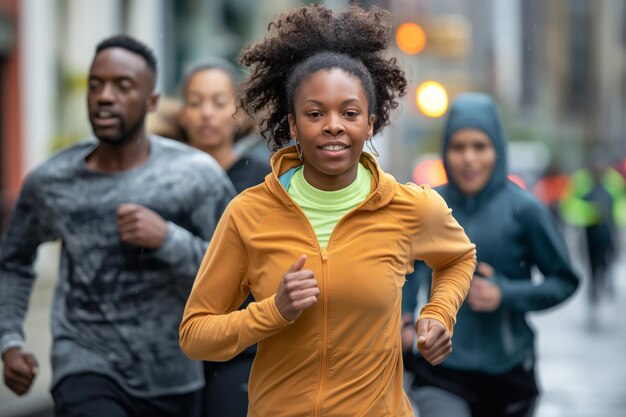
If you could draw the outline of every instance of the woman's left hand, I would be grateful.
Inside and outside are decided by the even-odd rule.
[[[417,339],[418,349],[421,355],[432,365],[437,365],[444,361],[452,352],[451,334],[442,323],[434,319],[426,318],[418,321],[417,326]]]

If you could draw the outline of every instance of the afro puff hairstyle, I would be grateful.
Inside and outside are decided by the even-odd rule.
[[[240,105],[251,115],[261,114],[261,134],[272,148],[276,150],[288,143],[290,139],[288,115],[293,112],[293,99],[298,86],[308,75],[322,69],[339,68],[357,77],[362,83],[368,99],[369,111],[375,115],[374,135],[388,124],[390,110],[398,106],[397,97],[405,95],[407,84],[403,70],[399,67],[395,58],[390,58],[386,56],[391,36],[388,12],[375,7],[366,12],[361,7],[353,5],[338,13],[318,4],[302,7],[283,14],[267,26],[270,33],[265,39],[246,48],[240,56],[240,62],[247,67],[251,67],[251,72],[241,85]]]

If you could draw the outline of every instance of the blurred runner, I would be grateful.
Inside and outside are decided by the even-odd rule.
[[[471,240],[476,243],[478,262],[476,272],[466,301],[460,309],[452,341],[454,349],[449,358],[439,367],[434,367],[421,357],[413,358],[407,354],[407,368],[414,378],[411,395],[418,407],[420,417],[519,417],[532,415],[539,392],[535,377],[534,335],[525,318],[527,312],[547,309],[567,299],[578,287],[578,279],[572,269],[566,247],[548,210],[530,194],[507,179],[506,140],[502,129],[499,112],[491,97],[477,93],[461,94],[454,102],[448,117],[442,149],[442,155],[449,182],[438,189]],[[410,315],[415,309],[416,292],[420,285],[428,281],[431,271],[425,264],[419,263],[404,290],[405,304],[405,323],[411,323]],[[531,282],[531,269],[536,265],[543,275],[541,284]],[[406,352],[411,352],[410,340],[405,329],[403,337]]]
[[[180,117],[180,124],[184,132],[184,139],[191,145],[212,155],[224,169],[239,193],[248,188],[263,182],[266,175],[271,171],[269,164],[260,161],[249,155],[239,155],[234,147],[236,131],[241,124],[242,112],[236,112],[236,100],[235,92],[238,75],[235,67],[227,61],[216,59],[194,66],[187,74],[183,82],[183,92],[184,104]],[[203,396],[203,416],[208,417],[246,417],[248,408],[248,381],[256,350],[256,345],[250,347],[229,361],[223,362],[204,362],[206,384]],[[240,308],[244,308],[254,299],[250,295]]]
[[[24,350],[22,326],[34,280],[33,265],[38,246],[45,241],[62,240],[62,248],[59,278],[52,314],[52,392],[57,417],[90,416],[122,417],[199,415],[203,379],[201,364],[185,357],[178,344],[178,328],[184,305],[203,255],[221,214],[234,193],[232,185],[217,163],[207,155],[174,141],[145,134],[145,115],[156,107],[158,96],[154,91],[156,76],[156,60],[151,50],[131,37],[117,36],[103,41],[98,45],[89,73],[87,100],[90,120],[96,140],[89,140],[61,151],[28,175],[9,225],[0,254],[0,338],[5,384],[18,395],[26,394],[38,372],[37,360]]]
[[[591,306],[597,305],[603,293],[608,294],[615,290],[610,274],[612,264],[616,256],[617,234],[617,225],[620,215],[617,202],[621,200],[626,190],[623,178],[619,172],[612,168],[600,153],[596,152],[593,156],[590,168],[578,170],[571,175],[570,185],[561,203],[562,216],[568,224],[584,228],[588,262],[590,274],[589,299]]]

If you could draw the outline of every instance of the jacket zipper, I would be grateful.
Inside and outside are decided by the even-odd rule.
[[[370,194],[358,205],[343,216],[336,224],[332,231],[326,248],[321,248],[313,227],[303,211],[299,206],[291,197],[285,189],[281,187],[284,192],[302,218],[307,227],[315,239],[317,248],[322,262],[322,288],[323,292],[322,305],[322,350],[320,358],[320,377],[317,392],[315,398],[313,410],[313,416],[318,417],[320,414],[320,404],[323,385],[327,370],[328,342],[328,302],[326,302],[328,295],[328,287],[326,278],[328,273],[328,249],[339,225],[347,218],[368,202],[374,194]]]
[[[336,231],[341,223],[353,213],[360,209],[370,198],[366,198],[364,201],[344,215],[336,224],[329,238],[326,248],[321,248],[318,241],[317,245],[320,252],[322,263],[322,269],[323,299],[322,304],[323,314],[322,323],[323,321],[322,336],[322,351],[320,361],[320,378],[319,382],[313,410],[313,417],[320,417],[320,408],[321,396],[326,376],[327,369],[328,343],[328,296],[328,250]],[[297,209],[301,212],[306,222],[315,235],[313,228],[305,214],[296,204]]]
[[[321,397],[326,376],[327,367],[328,345],[328,285],[327,280],[328,270],[328,263],[327,248],[320,248],[322,263],[322,285],[323,291],[322,308],[323,312],[322,321],[322,350],[320,358],[320,375],[317,393],[314,404],[313,415],[316,417],[320,415],[320,409]]]
[[[315,397],[313,409],[313,416],[319,416],[320,410],[320,404],[323,381],[325,377],[326,371],[327,341],[327,325],[327,305],[326,301],[327,293],[327,288],[325,276],[327,267],[328,254],[326,248],[321,248],[320,244],[316,237],[315,231],[306,215],[296,202],[291,197],[285,189],[281,187],[287,197],[292,203],[296,210],[302,218],[304,223],[313,237],[315,238],[315,247],[317,248],[322,264],[321,290],[323,291],[322,304],[322,352],[320,358],[320,375],[317,392]]]

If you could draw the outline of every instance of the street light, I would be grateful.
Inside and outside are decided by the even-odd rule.
[[[424,29],[420,26],[414,23],[404,23],[399,26],[396,31],[396,40],[398,47],[402,52],[413,55],[421,52],[426,45],[426,35]]]
[[[444,87],[439,83],[435,81],[426,81],[417,87],[416,102],[419,109],[424,115],[433,118],[437,118],[443,115],[447,111],[448,105],[448,96]]]

